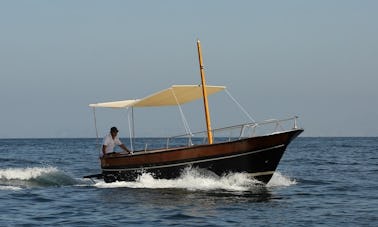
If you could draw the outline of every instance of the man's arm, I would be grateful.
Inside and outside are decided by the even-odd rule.
[[[131,150],[130,152],[127,147],[123,144],[118,145],[125,151],[129,153],[130,154],[131,154]]]

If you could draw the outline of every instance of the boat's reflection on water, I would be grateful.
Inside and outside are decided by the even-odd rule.
[[[262,186],[256,186],[250,190],[248,191],[239,192],[235,191],[221,191],[207,192],[206,195],[215,199],[219,200],[226,200],[223,202],[230,202],[228,203],[239,202],[269,202],[269,201],[277,198],[272,193],[270,189],[265,186],[261,185]]]
[[[137,222],[145,219],[162,220],[165,224],[169,225],[178,221],[184,221],[189,223],[203,225],[199,222],[204,221],[208,224],[211,217],[218,221],[223,219],[226,222],[238,223],[240,218],[247,218],[245,214],[253,215],[256,209],[261,209],[261,207],[274,207],[277,200],[281,200],[270,189],[265,186],[252,186],[250,190],[241,192],[221,190],[212,190],[208,191],[202,190],[191,191],[186,189],[174,188],[153,189],[149,188],[140,189],[130,188],[112,188],[100,189],[99,196],[102,204],[113,209],[123,210],[127,213],[138,214]],[[135,219],[135,215],[131,218]]]

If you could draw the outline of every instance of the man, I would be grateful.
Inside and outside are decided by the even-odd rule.
[[[116,145],[117,145],[130,154],[132,153],[126,147],[119,139],[118,135],[117,137],[118,131],[119,130],[115,127],[112,127],[110,130],[110,134],[109,134],[104,138],[102,148],[103,155],[104,155],[115,152],[114,151],[115,144]]]

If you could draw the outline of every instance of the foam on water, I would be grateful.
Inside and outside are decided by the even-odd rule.
[[[0,185],[0,191],[3,190],[12,190],[10,191],[22,190],[22,188],[21,187],[11,186],[4,186]]]
[[[134,188],[177,188],[191,190],[216,190],[239,191],[249,191],[261,187],[262,183],[254,179],[245,173],[232,173],[220,177],[209,171],[203,170],[201,169],[187,168],[179,178],[170,180],[164,179],[155,179],[151,174],[145,173],[140,176],[135,182],[120,182],[106,183],[102,181],[97,181],[93,186],[100,188],[117,188],[121,187]],[[267,187],[289,186],[297,183],[293,180],[277,172],[273,176]]]
[[[59,170],[55,167],[28,167],[26,168],[14,168],[0,169],[0,190],[12,190],[21,189],[26,187],[45,186],[54,186],[73,185],[78,181]]]
[[[16,168],[0,169],[0,179],[15,180],[28,180],[39,177],[42,175],[57,172],[58,170],[57,168],[53,167],[29,167],[25,168]]]
[[[287,176],[282,175],[280,172],[275,172],[272,177],[271,179],[266,186],[269,187],[280,187],[285,186],[285,187],[297,184],[296,180],[291,178]]]

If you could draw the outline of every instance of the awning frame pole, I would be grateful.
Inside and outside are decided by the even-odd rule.
[[[99,138],[97,124],[96,113],[96,109],[97,108],[93,107],[94,123],[96,134],[96,144],[99,150],[99,154],[101,154],[101,147],[99,143]]]
[[[130,111],[127,111],[128,115],[127,113],[128,122],[129,132],[130,148],[131,151],[134,152],[134,146],[133,146],[135,133],[134,128],[134,116],[133,107],[131,107],[131,114]],[[131,116],[131,120],[130,118]]]

